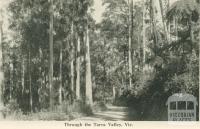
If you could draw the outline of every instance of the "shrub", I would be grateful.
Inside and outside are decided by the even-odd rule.
[[[4,114],[4,115],[6,119],[10,119],[19,120],[24,118],[25,116],[19,106],[19,105],[16,100],[12,99],[12,101],[11,99],[7,105],[5,105],[4,112],[3,110]]]

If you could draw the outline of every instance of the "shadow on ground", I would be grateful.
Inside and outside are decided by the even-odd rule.
[[[77,121],[128,121],[128,108],[126,107],[122,107],[112,106],[110,105],[106,107],[109,108],[105,111],[97,112],[92,115],[93,116],[79,118],[74,120]]]

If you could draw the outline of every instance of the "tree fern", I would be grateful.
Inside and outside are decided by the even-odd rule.
[[[200,13],[199,9],[200,11],[199,3],[196,2],[199,0],[180,0],[176,2],[169,8],[169,9],[166,16],[167,16],[167,19],[172,20],[175,15],[179,20],[185,19],[189,19],[190,17],[191,16],[192,16],[192,20],[195,21],[199,20],[198,19],[198,14]]]

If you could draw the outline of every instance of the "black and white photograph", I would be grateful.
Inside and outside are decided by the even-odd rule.
[[[0,121],[71,121],[75,122],[88,121],[181,121],[199,121],[199,113],[200,55],[200,0],[0,0]],[[107,123],[111,126],[118,126],[117,123]],[[71,126],[70,122],[64,126]],[[97,122],[95,126],[99,126]]]

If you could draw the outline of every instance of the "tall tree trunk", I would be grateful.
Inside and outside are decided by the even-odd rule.
[[[139,60],[141,59],[141,48],[142,48],[140,44],[140,35],[137,36],[137,42],[138,46],[137,50],[138,48],[138,71],[141,71],[143,67],[141,63],[143,61]],[[139,30],[138,29],[138,31],[139,31]],[[142,59],[143,59],[143,58],[142,57]]]
[[[71,53],[70,57],[71,55],[70,69],[71,79],[70,77],[71,81],[71,86],[72,96],[71,100],[72,99],[71,101],[73,101],[74,91],[74,24],[72,20],[71,29],[71,40],[70,38],[71,43],[70,41],[71,47]]]
[[[173,18],[174,22],[173,20],[174,24],[175,34],[175,42],[177,42],[178,38],[178,34],[177,21],[177,17],[175,15]]]
[[[103,69],[104,73],[103,74],[104,81],[103,82],[103,100],[105,103],[106,97],[106,84],[107,80],[106,73],[107,75],[106,70],[105,63],[104,61]]]
[[[2,41],[3,33],[3,28],[2,30],[3,26],[2,28],[3,24],[3,19],[1,15],[2,15],[2,10],[0,10],[0,120],[3,119],[3,112],[2,111],[4,106],[3,101],[3,97],[2,99],[3,93],[3,83],[4,79],[3,64],[3,55],[2,50],[3,52],[2,47],[2,43],[3,39]]]
[[[131,2],[129,4],[129,46],[128,44],[129,48],[128,52],[129,54],[129,88],[133,87],[132,86],[132,11],[133,7],[132,9],[133,5],[133,0],[131,0]]]
[[[80,98],[80,38],[78,34],[77,35],[77,47],[76,62],[76,99],[79,100]]]
[[[143,40],[143,44],[142,48],[143,52],[143,62],[142,60],[143,71],[144,73],[144,69],[146,58],[146,50],[145,52],[146,46],[146,28],[145,19],[146,9],[145,4],[145,0],[143,2],[143,30],[142,34]]]
[[[153,34],[154,48],[155,58],[157,55],[157,51],[158,37],[156,26],[156,11],[157,13],[156,8],[156,4],[157,4],[155,0],[150,0],[150,15],[152,27],[151,27]]]
[[[190,39],[192,43],[191,45],[193,44],[194,40],[193,28],[192,17],[193,16],[190,16],[189,21],[189,25],[190,35]],[[191,48],[192,48],[193,47],[191,47]]]
[[[160,8],[161,13],[161,17],[163,25],[165,36],[165,38],[168,44],[169,44],[169,33],[167,29],[167,25],[166,21],[164,17],[164,13],[163,2],[162,0],[159,0]]]
[[[89,31],[88,24],[87,22],[86,31],[86,37],[87,35],[86,40],[86,81],[85,79],[86,83],[86,103],[90,105],[93,105],[93,101],[92,90],[92,85],[91,74],[91,70],[90,55],[90,46]]]
[[[31,49],[29,45],[28,59],[28,68],[29,72],[28,76],[29,80],[29,98],[30,110],[32,113],[33,109],[33,105],[32,92],[32,83],[31,70],[31,51],[30,53]]]
[[[59,58],[60,62],[59,65],[60,63],[59,70],[59,103],[61,106],[62,102],[62,70],[63,56],[62,47],[62,43],[61,41],[60,48],[60,60]]]
[[[200,29],[199,32],[199,37],[198,35],[199,39],[199,43],[198,41],[199,49],[199,75],[198,73],[199,77],[199,85],[200,83]],[[200,26],[200,14],[199,17],[198,22]],[[200,7],[200,0],[198,0],[198,4]],[[200,95],[200,87],[199,89],[199,93]],[[200,110],[198,115],[200,116]],[[200,100],[200,96],[199,95],[199,100]]]
[[[50,26],[48,27],[50,27],[49,31],[50,29],[49,34],[49,49],[50,53],[49,58],[49,83],[50,95],[49,93],[50,97],[49,95],[50,99],[50,109],[53,110],[54,103],[53,100],[53,0],[49,0],[50,2],[50,7],[49,11],[50,15]]]
[[[169,34],[168,36],[169,42],[167,43],[171,43],[171,33],[170,35],[171,31],[171,22],[169,22],[168,25],[168,34]]]
[[[25,63],[23,55],[22,57],[21,70],[21,80],[22,92],[21,90],[22,94],[22,98],[23,97],[25,88],[24,82],[25,78]]]
[[[200,30],[199,32],[199,85],[200,83]],[[199,26],[200,24],[200,14],[199,16]],[[200,4],[200,0],[198,2],[199,6]],[[200,87],[199,89],[199,93],[200,95]],[[200,115],[200,110],[199,112],[199,117]],[[199,100],[200,100],[200,96],[199,95]]]
[[[71,60],[70,64],[70,68],[71,70],[70,69],[71,75],[71,91],[74,92],[74,60]]]
[[[39,100],[39,104],[40,104],[42,99],[41,90],[43,86],[44,83],[45,87],[46,85],[44,82],[43,84],[43,79],[45,82],[45,71],[43,71],[43,66],[42,68],[43,62],[43,53],[42,48],[39,48],[39,57],[40,61],[39,68],[39,72],[40,76],[39,81],[39,85],[40,87],[38,89]]]
[[[124,82],[123,85],[124,83],[124,88],[128,89],[129,86],[127,84],[127,76],[126,72],[128,71],[128,60],[126,54],[126,50],[124,48],[123,56],[124,54],[124,59],[125,63],[124,67],[125,73],[124,78]]]
[[[13,64],[11,60],[10,61],[10,79],[9,92],[9,98],[10,102],[12,98],[12,94],[13,82]]]
[[[105,51],[107,50],[103,50],[103,60],[104,58],[103,65],[103,73],[104,71],[103,76],[103,81],[104,79],[103,86],[103,100],[105,103],[106,93],[106,88],[107,78],[106,65],[106,52]],[[106,40],[104,37],[103,48],[106,49]]]

